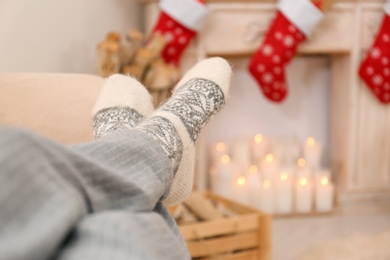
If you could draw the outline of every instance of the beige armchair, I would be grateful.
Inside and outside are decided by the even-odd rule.
[[[93,106],[104,80],[99,77],[91,75],[75,74],[34,74],[16,73],[14,74],[0,74],[0,124],[30,129],[52,139],[65,144],[85,142],[93,140],[91,121],[91,110]]]

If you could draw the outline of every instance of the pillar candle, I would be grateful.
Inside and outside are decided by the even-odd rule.
[[[292,176],[291,171],[285,170],[279,174],[278,178],[276,178],[276,196],[275,211],[280,214],[287,214],[292,212],[292,195],[293,197],[292,190]]]
[[[316,185],[320,184],[321,179],[324,177],[326,177],[329,181],[331,177],[331,173],[329,169],[319,169],[314,172],[314,173],[316,184]]]
[[[261,134],[256,134],[253,141],[253,161],[257,163],[261,161],[265,156],[268,152],[269,148],[269,142],[268,138],[267,138]]]
[[[298,158],[296,172],[296,179],[304,177],[308,179],[312,179],[312,168],[307,165],[305,160],[304,158],[300,158],[299,160]]]
[[[270,214],[274,213],[274,190],[274,186],[271,180],[270,179],[266,179],[262,182],[261,197],[261,209],[262,211]]]
[[[231,151],[232,158],[236,164],[240,173],[240,174],[245,175],[251,164],[250,161],[251,161],[250,148],[250,144],[246,138],[240,138],[234,141]]]
[[[298,137],[291,137],[286,140],[286,146],[285,144],[286,150],[286,166],[289,167],[293,167],[299,158],[301,154],[301,144]]]
[[[272,180],[275,176],[276,175],[279,168],[279,164],[273,154],[269,153],[270,154],[267,154],[261,164],[261,169],[263,174],[263,178]]]
[[[215,193],[228,198],[232,198],[233,196],[233,189],[232,189],[234,178],[235,173],[234,166],[230,160],[230,157],[227,155],[223,155],[220,160],[220,162],[217,167],[216,174],[214,178],[214,182],[212,186]]]
[[[322,154],[322,145],[313,138],[309,137],[306,141],[303,148],[304,156],[308,165],[313,168],[317,169],[320,167]]]
[[[316,210],[322,212],[327,211],[331,211],[333,207],[333,203],[334,185],[330,182],[328,177],[324,176],[322,176],[319,181],[320,182],[316,185],[315,200]]]
[[[218,142],[218,143],[212,145],[211,153],[212,157],[212,164],[215,165],[219,164],[220,162],[221,157],[226,154],[227,154],[227,148],[226,144],[222,142]]]
[[[260,210],[261,210],[261,205],[260,201],[261,193],[261,180],[257,165],[252,165],[249,170],[249,174],[248,174],[247,178],[249,193],[249,201],[250,205]]]
[[[313,187],[311,182],[308,178],[304,177],[298,177],[296,182],[295,189],[295,210],[300,213],[306,213],[311,211],[312,209],[313,191]]]
[[[234,197],[233,199],[241,203],[246,205],[249,204],[249,191],[247,181],[245,176],[242,175],[235,179],[233,190],[234,188]]]

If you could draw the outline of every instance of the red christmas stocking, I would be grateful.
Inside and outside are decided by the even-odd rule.
[[[385,4],[385,13],[383,21],[380,29],[374,43],[361,65],[359,71],[360,76],[378,99],[381,102],[386,104],[390,103],[390,0]]]
[[[157,22],[152,32],[157,32],[162,34],[166,37],[167,43],[161,54],[165,62],[177,66],[179,65],[180,59],[184,51],[192,39],[196,36],[197,32],[201,27],[203,21],[210,9],[204,4],[204,0],[161,0],[160,5],[161,13]]]
[[[249,71],[256,80],[265,96],[272,101],[276,102],[280,102],[284,100],[288,92],[285,72],[285,68],[294,56],[297,50],[298,45],[306,39],[310,34],[318,23],[324,16],[323,12],[308,0],[284,0],[279,3],[277,15],[271,26],[265,36],[263,43],[254,55],[249,65]]]

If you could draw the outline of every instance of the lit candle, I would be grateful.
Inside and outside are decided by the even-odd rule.
[[[331,177],[331,173],[329,169],[317,169],[319,170],[315,171],[315,175],[316,185],[320,184],[320,182],[323,177],[327,177],[329,180]]]
[[[297,164],[296,177],[299,178],[306,177],[304,178],[311,179],[312,177],[312,172],[311,168],[307,165],[305,160],[304,158],[300,158],[299,160],[298,158]]]
[[[288,171],[282,171],[279,175],[277,179],[276,188],[276,212],[282,214],[286,214],[292,212],[292,174]]]
[[[269,148],[269,141],[266,137],[259,133],[255,135],[253,143],[253,161],[257,163],[263,158],[264,158]]]
[[[246,138],[240,138],[234,141],[231,151],[232,158],[238,168],[240,174],[244,175],[247,171],[251,164],[250,161],[251,161],[250,150],[250,144]]]
[[[248,204],[249,198],[249,194],[248,189],[247,180],[245,176],[240,176],[236,179],[234,187],[234,197],[233,199],[239,202],[244,204]]]
[[[307,164],[315,169],[319,168],[321,163],[322,149],[322,145],[313,138],[309,137],[306,141],[303,148],[304,156],[306,160]]]
[[[297,166],[301,168],[303,168],[306,164],[306,162],[304,158],[299,158],[297,162]]]
[[[220,161],[221,157],[227,153],[227,148],[226,144],[222,142],[218,142],[218,143],[213,145],[212,148],[212,155],[213,165],[217,165]]]
[[[262,165],[262,170],[264,179],[273,179],[277,172],[279,167],[279,164],[272,153],[268,153],[270,154],[267,154],[262,162],[261,167]]]
[[[249,201],[250,205],[256,208],[261,210],[260,198],[261,196],[261,180],[260,175],[258,171],[258,167],[256,165],[252,165],[249,169],[249,173],[247,179],[249,191]]]
[[[297,212],[304,213],[310,212],[312,209],[312,202],[313,198],[312,191],[312,185],[309,179],[305,177],[299,177],[297,180],[295,188],[295,209]]]
[[[333,207],[333,202],[334,186],[330,181],[328,177],[324,176],[320,178],[319,182],[316,186],[315,201],[317,211],[323,211],[321,212],[327,211],[331,211]]]
[[[296,162],[300,156],[301,154],[301,144],[298,138],[294,137],[292,137],[287,139],[286,139],[285,143],[284,147],[285,145],[284,151],[285,149],[285,158],[286,166],[288,167],[292,167]]]
[[[261,197],[261,209],[263,212],[270,213],[270,214],[274,213],[274,188],[271,180],[270,179],[266,179],[262,182]]]
[[[220,163],[218,164],[216,172],[212,185],[213,190],[215,193],[228,198],[232,198],[233,196],[233,191],[232,189],[235,172],[234,174],[234,167],[228,155],[223,155],[220,160]]]

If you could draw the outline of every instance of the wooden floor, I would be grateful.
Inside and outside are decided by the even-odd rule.
[[[272,241],[273,248],[272,249],[273,259],[280,260],[286,260],[295,259],[311,248],[322,244],[331,240],[344,238],[354,235],[374,235],[390,230],[390,210],[383,210],[381,211],[360,211],[344,213],[339,213],[327,216],[305,217],[277,218],[273,220]]]

